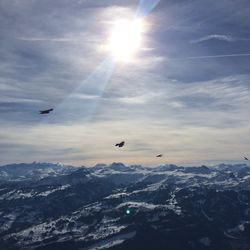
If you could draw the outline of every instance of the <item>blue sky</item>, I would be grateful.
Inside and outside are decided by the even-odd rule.
[[[129,164],[143,164],[152,165],[164,163],[170,163],[194,165],[241,161],[243,155],[250,155],[250,72],[250,9],[249,2],[244,0],[197,1],[179,0],[152,0],[136,1],[106,0],[1,0],[0,6],[0,164],[16,162],[44,161],[91,166],[97,163],[107,163],[119,161]],[[143,34],[143,45],[132,62],[122,63],[113,60],[103,48],[107,42],[113,22],[122,18],[131,20],[136,16],[143,17],[147,28]],[[55,111],[48,116],[39,116],[38,110],[54,107]],[[112,145],[123,140],[127,142],[125,148],[117,149]],[[155,154],[165,154],[163,159],[155,158]]]

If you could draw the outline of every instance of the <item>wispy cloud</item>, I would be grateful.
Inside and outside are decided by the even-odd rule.
[[[84,43],[82,44],[91,43],[95,43],[100,45],[100,39],[99,41],[96,37],[91,39],[92,38],[85,38],[89,36],[89,34],[75,34],[74,36],[70,37],[35,37],[37,36],[31,37],[15,37],[15,39],[28,42],[42,42],[61,43]]]
[[[222,54],[218,55],[220,54],[214,55],[207,55],[195,56],[191,57],[177,58],[171,59],[174,60],[188,60],[203,59],[207,59],[212,58],[210,59],[218,58],[222,58],[239,57],[249,57],[250,55],[250,53],[247,53],[243,54]]]
[[[228,35],[224,35],[212,34],[213,35],[209,35],[193,40],[191,40],[190,43],[200,43],[205,41],[214,40],[218,40],[223,41],[232,42],[236,41],[235,38],[232,37]]]
[[[211,35],[204,36],[200,38],[193,40],[190,41],[190,43],[199,43],[212,40],[216,40],[229,42],[246,41],[250,41],[250,38],[241,38],[235,37],[228,35],[215,34],[211,34]]]

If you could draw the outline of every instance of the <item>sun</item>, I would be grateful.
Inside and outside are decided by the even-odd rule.
[[[114,26],[111,32],[109,42],[108,49],[117,60],[122,61],[127,61],[125,62],[132,60],[136,53],[140,48],[142,43],[142,34],[143,28],[142,21],[140,20],[119,20],[114,23]]]

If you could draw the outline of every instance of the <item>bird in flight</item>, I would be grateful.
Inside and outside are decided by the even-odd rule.
[[[249,159],[246,157],[243,158],[248,161]]]
[[[160,154],[155,157],[158,157],[159,158],[163,156],[164,155]]]
[[[51,109],[45,110],[40,111],[40,114],[48,114],[53,111],[52,107]]]
[[[123,147],[125,143],[123,140],[122,142],[115,144],[116,147]]]

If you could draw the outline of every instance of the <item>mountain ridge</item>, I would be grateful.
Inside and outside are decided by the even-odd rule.
[[[211,167],[204,166],[192,167],[181,167],[171,164],[164,164],[151,168],[138,165],[127,166],[121,163],[115,163],[108,165],[100,164],[91,168],[66,166],[58,164],[40,163],[32,163],[25,168],[22,164],[18,166],[28,171],[27,177],[21,169],[14,175],[10,165],[4,168],[5,176],[0,166],[0,246],[7,250],[28,249],[71,249],[82,250],[107,249],[116,250],[129,249],[162,250],[162,244],[168,246],[172,249],[237,249],[250,248],[250,187],[250,166],[246,164],[221,164]],[[8,168],[11,169],[8,177]],[[19,167],[15,164],[14,169]]]

